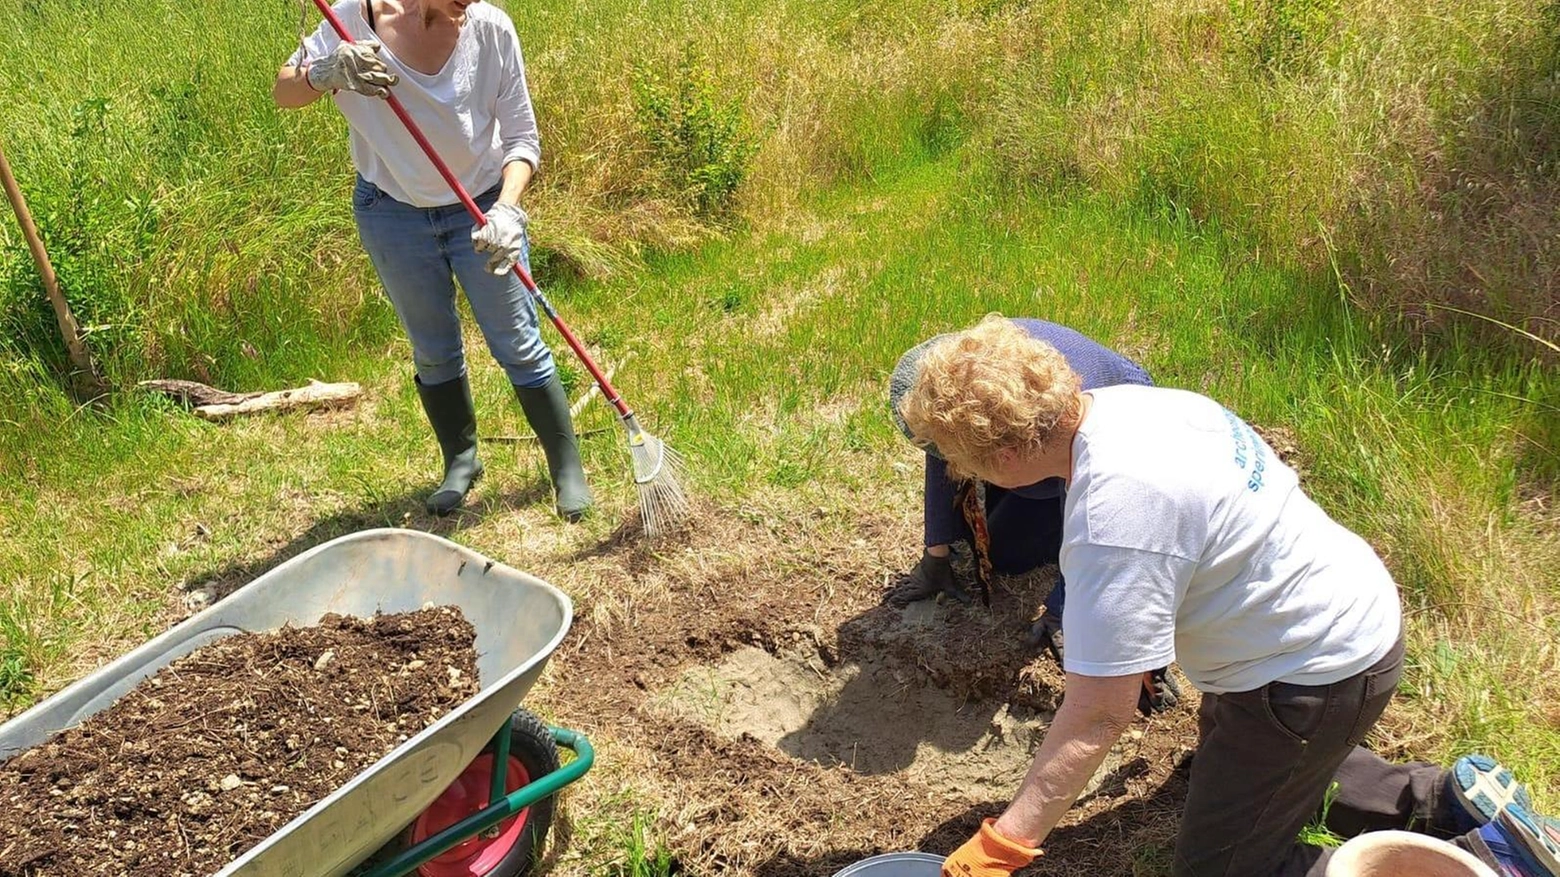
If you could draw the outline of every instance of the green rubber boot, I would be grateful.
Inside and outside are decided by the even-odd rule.
[[[515,391],[527,420],[535,432],[546,456],[550,475],[556,491],[556,507],[559,515],[571,522],[579,521],[592,506],[592,496],[586,481],[579,454],[577,439],[570,416],[567,394],[555,373],[544,385],[533,388],[515,387]]]
[[[444,475],[442,483],[428,498],[426,504],[429,512],[436,515],[446,515],[461,505],[472,484],[483,473],[483,466],[477,456],[477,433],[475,412],[468,377],[464,375],[456,379],[435,385],[426,385],[418,378],[416,383],[421,402],[439,443],[444,461]]]

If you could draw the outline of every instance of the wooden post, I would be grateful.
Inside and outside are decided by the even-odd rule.
[[[4,153],[0,147],[0,181],[3,185],[7,199],[15,213],[40,275],[52,307],[71,362],[78,371],[78,377],[89,390],[100,391],[105,388],[81,334],[80,329],[61,290],[43,243]]]

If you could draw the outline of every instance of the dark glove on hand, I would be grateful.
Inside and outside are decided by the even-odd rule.
[[[1146,717],[1165,712],[1177,705],[1181,693],[1178,684],[1168,673],[1168,666],[1143,674],[1143,686],[1138,703],[1138,710]]]
[[[965,604],[971,603],[971,596],[955,582],[950,556],[937,557],[924,552],[921,559],[907,580],[890,591],[887,597],[888,604],[901,608],[914,602],[934,598],[941,594]]]
[[[1045,611],[1031,626],[1028,641],[1031,646],[1048,651],[1060,666],[1063,662],[1064,650],[1064,640],[1061,617]]]

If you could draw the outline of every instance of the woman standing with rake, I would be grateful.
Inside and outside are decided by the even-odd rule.
[[[483,468],[477,456],[476,418],[467,372],[453,281],[459,281],[492,355],[502,366],[546,454],[560,516],[577,521],[592,506],[566,397],[528,292],[511,270],[516,262],[529,268],[528,217],[519,202],[540,163],[540,140],[526,83],[520,44],[511,19],[501,10],[477,0],[342,0],[333,6],[355,42],[345,42],[323,23],[279,71],[272,93],[280,108],[304,107],[329,92],[348,123],[357,178],[352,202],[360,237],[411,342],[419,397],[444,455],[444,479],[427,501],[429,512],[443,515],[458,507]],[[439,174],[382,100],[392,87],[410,115],[429,133],[429,139],[487,216],[488,224],[476,229]]]

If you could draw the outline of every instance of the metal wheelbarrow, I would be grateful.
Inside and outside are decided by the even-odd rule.
[[[416,531],[386,529],[361,532],[320,545],[278,566],[231,595],[0,726],[0,762],[103,710],[147,677],[183,655],[226,635],[317,623],[326,613],[366,616],[417,610],[428,604],[458,606],[475,628],[479,692],[223,868],[216,877],[337,877],[362,866],[360,877],[396,877],[416,871],[424,877],[510,877],[527,871],[548,830],[554,793],[588,772],[595,755],[586,737],[574,731],[548,727],[518,706],[569,629],[573,606],[565,594],[544,582],[442,538]],[[572,749],[576,758],[559,768],[556,748]]]

